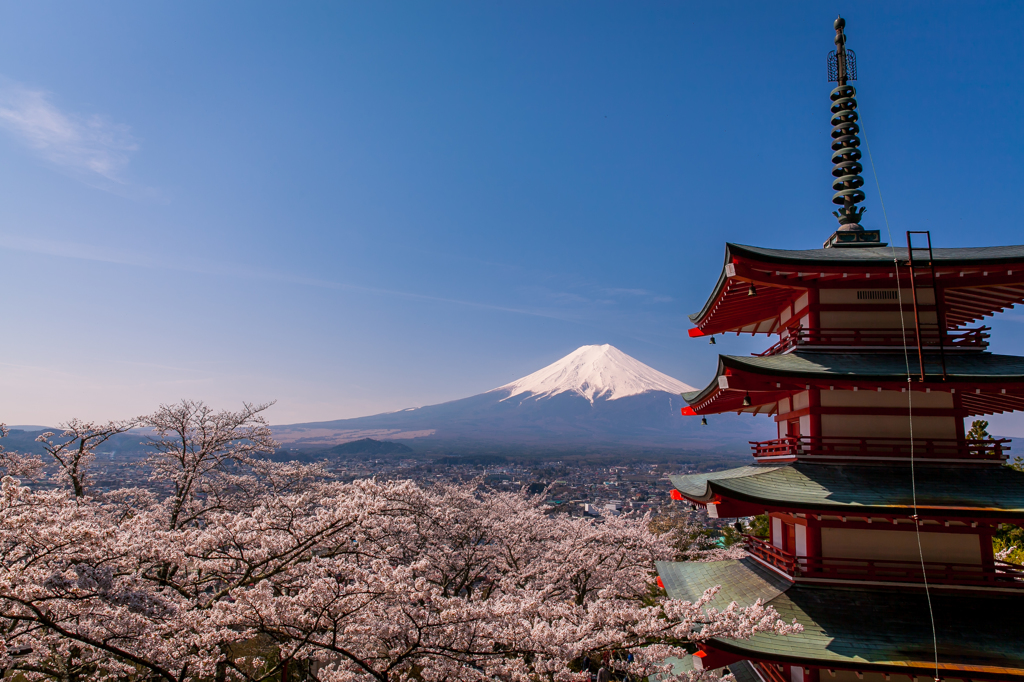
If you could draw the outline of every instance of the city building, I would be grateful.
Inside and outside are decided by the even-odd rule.
[[[691,664],[708,669],[729,665],[739,678],[769,682],[876,682],[922,678],[969,680],[1023,680],[1024,672],[1024,569],[995,558],[991,538],[1002,524],[1024,524],[1024,473],[1007,467],[1007,440],[969,437],[964,420],[981,415],[1024,409],[1024,358],[988,353],[989,330],[980,320],[1024,301],[1024,246],[933,248],[927,232],[906,233],[907,247],[890,246],[861,225],[863,194],[855,96],[856,58],[845,46],[844,21],[838,18],[829,76],[839,84],[832,93],[834,203],[839,226],[820,249],[786,250],[727,244],[724,269],[704,308],[693,316],[692,338],[731,333],[771,334],[778,339],[765,352],[749,357],[720,355],[716,378],[702,390],[685,394],[685,413],[714,427],[714,415],[729,411],[771,415],[779,427],[776,440],[752,444],[754,463],[737,469],[671,477],[676,496],[705,507],[713,519],[769,514],[770,536],[765,540],[749,537],[747,559],[706,563],[658,563],[659,577],[670,597],[696,601],[708,587],[722,586],[712,606],[763,601],[804,626],[804,633],[786,636],[757,635],[747,640],[714,639],[701,645]]]

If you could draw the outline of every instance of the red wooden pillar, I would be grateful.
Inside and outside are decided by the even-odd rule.
[[[820,390],[816,388],[811,388],[808,392],[809,418],[810,428],[809,436],[814,437],[822,437],[820,406]]]
[[[819,292],[816,287],[812,287],[807,290],[808,296],[808,314],[809,328],[813,330],[817,330],[821,329],[819,311]]]
[[[963,406],[961,393],[956,392],[952,393],[954,413],[957,415],[955,419],[956,437],[959,445],[962,446],[965,444],[966,436],[963,413]]]
[[[981,544],[981,562],[984,570],[989,571],[993,571],[995,567],[994,551],[992,542],[993,532],[992,527],[987,525],[982,528],[982,531],[979,536],[979,541]],[[981,522],[979,526],[981,529]]]
[[[808,514],[806,518],[807,522],[806,533],[806,539],[807,557],[821,557],[821,530],[820,521],[815,518],[812,514]],[[819,562],[810,562],[812,566]]]

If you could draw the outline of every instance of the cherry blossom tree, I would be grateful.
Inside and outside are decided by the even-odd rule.
[[[31,479],[37,478],[41,473],[45,465],[40,456],[26,455],[6,450],[4,446],[0,443],[0,475],[7,475]],[[5,424],[0,423],[0,439],[7,436],[9,432]]]
[[[663,660],[708,637],[748,637],[757,632],[785,634],[800,627],[781,622],[774,611],[760,604],[708,608],[713,590],[695,603],[671,600],[654,588],[653,561],[673,558],[675,535],[650,533],[647,518],[615,517],[599,520],[551,514],[538,496],[485,490],[476,485],[421,486],[409,481],[330,481],[319,468],[260,459],[275,447],[260,406],[245,405],[240,412],[215,412],[201,403],[184,402],[139,420],[153,427],[151,469],[154,483],[171,491],[165,496],[129,488],[95,496],[70,484],[58,490],[33,489],[30,468],[11,458],[0,491],[0,629],[5,647],[0,665],[33,680],[109,679],[250,681],[296,679],[302,674],[331,682],[479,680],[576,680],[581,657],[608,654],[621,670],[640,676],[666,671]],[[87,482],[89,457],[80,457],[78,475]]]
[[[255,465],[259,456],[272,454],[278,446],[262,413],[274,404],[243,404],[243,409],[237,412],[228,410],[216,411],[201,401],[184,400],[174,405],[163,405],[154,413],[140,420],[156,434],[145,443],[155,452],[144,463],[150,468],[152,481],[173,486],[167,522],[171,529],[186,527],[200,520],[205,512],[224,507],[243,490],[246,482],[256,482],[244,477],[247,469]]]
[[[669,513],[655,517],[649,521],[648,528],[653,534],[665,536],[665,540],[671,543],[674,550],[673,560],[678,561],[696,561],[703,562],[742,558],[747,555],[742,543],[736,543],[728,547],[719,547],[711,531],[693,520],[690,514],[673,510]]]
[[[44,432],[35,439],[42,444],[47,454],[58,466],[57,480],[70,486],[79,499],[85,495],[88,470],[95,458],[95,449],[114,436],[124,433],[139,425],[139,419],[113,421],[103,424],[74,419],[61,425],[62,432],[55,438],[54,432]]]

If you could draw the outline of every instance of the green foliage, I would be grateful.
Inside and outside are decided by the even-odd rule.
[[[976,420],[972,422],[971,427],[966,436],[967,440],[985,440],[990,438],[987,429],[989,422],[985,420]]]
[[[993,551],[997,553],[1015,547],[1004,560],[1018,564],[1024,564],[1024,527],[1004,523],[1003,529],[997,532],[993,537]],[[984,420],[977,420],[972,423],[971,428],[967,435],[967,439],[985,439],[990,437],[987,431],[988,422]],[[1005,465],[1017,471],[1024,471],[1024,457],[1016,457],[1010,462]]]
[[[759,538],[768,538],[770,534],[770,528],[768,514],[761,514],[752,518],[749,524],[748,529],[749,534],[753,535]]]
[[[741,533],[734,526],[727,526],[722,529],[722,537],[724,546],[727,547],[731,546],[743,540]]]
[[[1011,563],[1024,565],[1024,528],[1014,525],[1008,524],[1004,524],[1003,529],[997,532],[993,537],[993,548],[994,552],[998,552],[1003,551],[1009,548],[1016,548],[1003,559]]]
[[[691,515],[684,513],[675,512],[667,515],[655,517],[649,522],[649,531],[659,535],[673,531],[675,532],[674,547],[676,552],[675,561],[686,561],[690,559],[691,554],[713,548],[715,544],[716,531],[699,525],[691,519]]]

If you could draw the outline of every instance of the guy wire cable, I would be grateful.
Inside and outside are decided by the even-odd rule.
[[[940,682],[937,640],[937,634],[921,539],[917,501],[914,452],[912,402],[912,378],[906,340],[906,327],[904,316],[898,259],[896,253],[881,191],[879,180],[862,120],[860,124],[861,137],[863,137],[874,177],[894,262],[902,335],[904,343],[903,350],[907,376],[908,412],[910,443],[910,469],[912,489],[913,518],[921,568],[932,633],[935,668],[934,681]],[[908,236],[907,252],[908,262],[913,259]],[[943,330],[939,329],[941,335]]]

